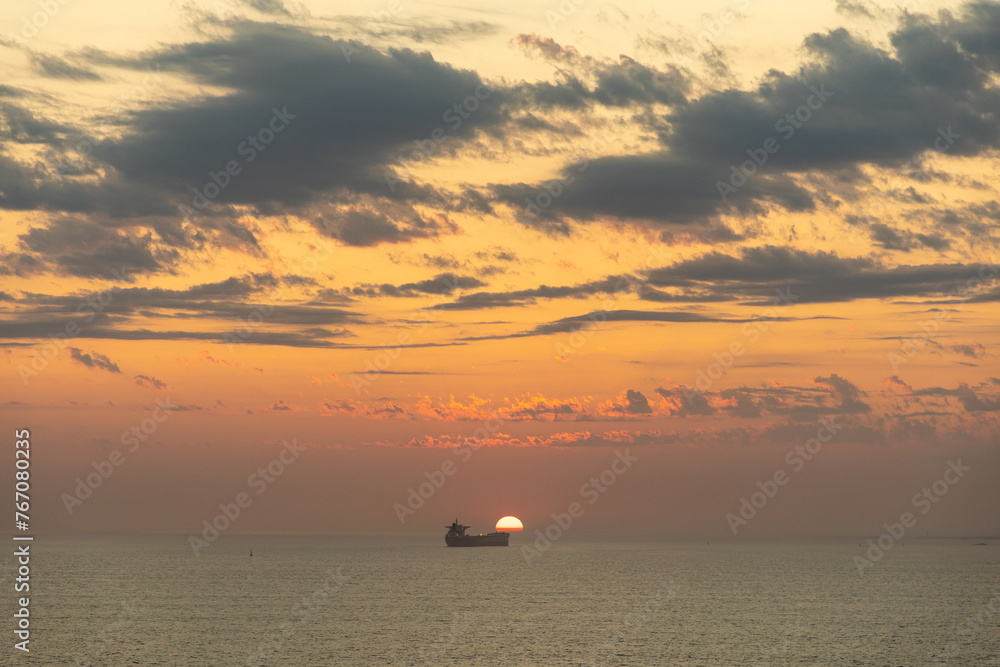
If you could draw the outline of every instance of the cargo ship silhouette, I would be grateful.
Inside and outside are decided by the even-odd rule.
[[[459,524],[456,518],[452,525],[447,527],[449,530],[445,537],[447,546],[454,547],[508,546],[509,533],[503,532],[495,532],[487,534],[480,534],[476,535],[466,534],[466,530],[471,527]]]

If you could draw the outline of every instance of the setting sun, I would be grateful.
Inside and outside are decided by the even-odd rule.
[[[503,516],[496,524],[496,530],[500,531],[515,532],[523,531],[523,524],[519,519],[513,516]]]

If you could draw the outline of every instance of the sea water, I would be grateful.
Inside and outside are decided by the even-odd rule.
[[[860,574],[855,558],[867,549],[853,541],[770,542],[596,541],[562,539],[544,551],[525,552],[534,537],[514,534],[508,548],[446,548],[442,537],[340,537],[224,536],[195,556],[185,537],[39,537],[32,545],[30,657],[13,649],[11,613],[6,614],[9,664],[64,665],[754,665],[998,665],[1000,643],[1000,545],[974,546],[974,540],[898,544]],[[15,576],[12,557],[0,562],[9,593]],[[13,612],[13,592],[4,601]]]

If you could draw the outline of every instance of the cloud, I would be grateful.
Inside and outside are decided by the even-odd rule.
[[[287,17],[291,17],[301,15],[305,10],[300,7],[293,11],[283,0],[239,0],[240,4],[250,7],[264,14]]]
[[[159,390],[163,390],[167,388],[167,385],[163,382],[151,376],[141,375],[136,375],[133,379],[138,386],[148,388],[154,388]]]
[[[1000,7],[994,3],[970,3],[957,16],[944,11],[936,19],[904,13],[891,37],[891,51],[884,50],[842,28],[811,34],[803,42],[805,61],[795,71],[768,70],[753,89],[716,88],[660,113],[646,108],[640,117],[659,140],[654,149],[586,160],[580,165],[566,164],[557,178],[543,182],[493,185],[492,194],[519,213],[518,219],[526,225],[567,234],[570,220],[636,221],[658,229],[674,226],[703,239],[725,233],[721,216],[758,216],[776,207],[793,213],[812,210],[824,195],[807,189],[802,176],[812,172],[835,173],[844,186],[868,177],[858,167],[866,164],[898,169],[914,157],[937,148],[953,156],[978,156],[1000,148],[1000,133],[995,122],[1000,50],[995,46],[1000,30]],[[537,101],[580,109],[595,93],[572,76],[560,84],[542,83],[534,93]],[[570,66],[580,60],[579,55],[545,39],[521,37],[521,41],[553,61]],[[941,238],[928,234],[925,240],[914,236],[901,242],[944,245]],[[526,207],[525,198],[533,199],[551,195],[546,206]],[[871,13],[858,3],[840,3],[841,10]],[[633,92],[621,98],[637,105],[643,101]],[[769,153],[762,148],[769,139],[777,149]]]
[[[683,417],[690,416],[708,416],[716,414],[716,410],[710,403],[707,395],[702,392],[687,390],[679,386],[668,389],[659,386],[655,392],[667,401],[670,410],[670,414]],[[760,416],[759,409],[756,416]]]
[[[373,297],[379,296],[394,297],[414,297],[430,295],[448,295],[457,290],[486,286],[484,282],[472,276],[464,276],[449,272],[439,274],[429,279],[397,285],[387,284],[376,285],[372,284],[363,284],[345,290],[349,295]]]
[[[80,81],[99,81],[103,78],[92,70],[69,62],[56,56],[38,53],[31,53],[29,57],[33,69],[38,73],[47,77],[68,79]]]
[[[353,337],[353,333],[339,325],[363,323],[366,317],[354,311],[315,302],[287,303],[266,298],[270,291],[278,288],[283,281],[269,273],[249,273],[216,282],[200,283],[181,289],[134,287],[123,288],[113,287],[101,293],[85,294],[52,295],[25,293],[17,300],[19,319],[0,321],[0,339],[46,339],[51,331],[66,331],[75,324],[79,338],[129,340],[201,340],[218,342],[299,347],[335,347],[333,340]],[[187,320],[212,320],[217,331],[135,328],[140,321],[148,327],[149,320]]]
[[[951,241],[940,234],[926,234],[897,229],[883,223],[873,223],[868,226],[872,232],[872,239],[878,245],[888,250],[898,250],[906,252],[924,247],[939,251],[948,249],[951,245]]]
[[[78,131],[73,127],[47,119],[37,117],[35,113],[21,105],[8,101],[0,102],[0,137],[8,142],[20,144],[34,144],[57,145],[77,135]],[[0,171],[4,178],[4,201],[0,202],[7,207],[16,200],[9,191],[12,187],[27,186],[22,179],[42,175],[4,156],[0,160]],[[17,94],[8,97],[22,97]]]
[[[613,399],[602,404],[598,408],[598,414],[606,418],[620,416],[628,416],[651,415],[654,411],[645,395],[639,391],[631,389],[627,389]]]
[[[955,393],[958,398],[967,412],[973,413],[980,412],[1000,412],[1000,397],[982,397],[978,395],[965,383],[960,383],[958,388]]]
[[[171,249],[154,247],[151,234],[138,235],[108,228],[90,220],[60,218],[40,227],[33,227],[19,237],[24,247],[42,258],[42,262],[59,272],[81,277],[112,277],[112,268],[129,273],[151,273],[169,271],[169,267],[179,258],[179,253]]]
[[[545,82],[519,85],[518,92],[532,102],[532,106],[578,109],[591,105],[622,108],[634,105],[684,105],[691,85],[681,69],[669,64],[665,69],[657,69],[641,63],[625,55],[620,55],[618,61],[600,60],[584,55],[571,46],[565,47],[548,38],[532,34],[519,34],[513,41],[528,55],[537,55],[558,65],[559,76],[556,82]]]
[[[982,344],[977,342],[973,342],[968,344],[954,344],[945,347],[959,355],[975,359],[982,359],[987,355],[986,347]]]
[[[536,326],[532,329],[515,333],[462,337],[459,341],[472,341],[517,338],[575,332],[585,330],[602,322],[651,322],[674,323],[743,323],[761,321],[790,321],[797,318],[775,317],[737,318],[711,316],[693,312],[677,311],[650,311],[623,309],[622,310],[594,311],[586,315],[572,316]],[[824,315],[805,319],[827,319]]]
[[[871,19],[876,18],[876,14],[879,10],[878,7],[864,0],[859,1],[855,0],[836,0],[836,11],[843,14]]]
[[[113,362],[106,356],[95,351],[91,351],[89,354],[83,353],[81,349],[73,347],[67,347],[73,360],[89,368],[104,370],[113,373],[119,374],[122,372],[117,363]]]
[[[901,395],[912,394],[913,392],[913,388],[897,376],[894,376],[883,378],[882,382],[886,386],[888,390],[895,394]]]
[[[834,373],[826,377],[819,376],[814,378],[814,382],[830,387],[834,394],[838,396],[840,400],[840,404],[837,409],[839,413],[844,414],[859,412],[870,412],[870,407],[859,398],[864,394],[856,385]]]
[[[452,108],[479,90],[481,97],[489,91],[477,74],[436,62],[429,54],[394,48],[385,53],[320,36],[289,26],[244,22],[233,24],[230,37],[172,46],[134,58],[103,57],[115,65],[141,68],[154,64],[203,84],[231,89],[229,94],[174,105],[138,110],[132,127],[120,140],[103,142],[94,153],[130,181],[150,182],[177,196],[207,182],[210,171],[221,171],[229,161],[236,160],[243,169],[217,196],[216,203],[303,205],[333,194],[365,194],[388,199],[429,196],[427,191],[388,186],[384,171],[423,146],[436,148],[431,132],[440,127],[454,143],[503,120],[498,95],[484,101],[464,118]],[[356,210],[346,215],[344,236],[355,246],[370,243],[369,237],[360,237],[362,222],[375,225],[380,219]],[[255,144],[250,139],[260,133],[266,135]]]
[[[765,212],[764,203],[777,204],[791,211],[808,211],[814,207],[812,197],[791,179],[780,175],[766,175],[753,179],[744,186],[742,198],[726,203],[720,199],[716,182],[727,175],[728,166],[706,161],[697,157],[683,158],[669,152],[645,155],[597,157],[582,164],[565,167],[557,178],[539,183],[496,184],[491,188],[496,197],[514,208],[518,220],[527,226],[567,234],[566,216],[584,220],[594,220],[605,217],[621,220],[648,221],[657,224],[690,225],[690,232],[706,238],[737,238],[728,228],[713,223],[711,219],[723,211],[747,215]],[[552,203],[543,209],[535,202]],[[554,191],[561,192],[555,199],[549,195]]]
[[[125,56],[89,48],[63,58],[35,53],[34,66],[44,74],[83,81],[96,78],[91,66],[113,71],[157,69],[156,83],[173,76],[212,94],[178,97],[132,108],[114,118],[114,133],[104,128],[66,125],[43,118],[0,95],[0,139],[49,146],[46,156],[57,167],[0,154],[1,208],[74,215],[36,223],[23,239],[24,257],[4,256],[7,274],[16,258],[18,275],[44,269],[81,277],[99,276],[108,263],[127,266],[136,274],[167,272],[179,262],[178,250],[222,246],[263,257],[259,230],[245,213],[261,216],[299,214],[322,234],[358,248],[454,234],[459,229],[446,215],[416,209],[429,203],[440,208],[490,207],[487,203],[398,177],[401,165],[455,154],[465,142],[506,123],[505,90],[489,88],[477,73],[438,62],[431,55],[402,48],[377,49],[315,34],[301,27],[236,20],[215,23],[223,35]],[[249,4],[266,13],[289,15],[289,5],[273,0],[254,0]],[[69,237],[86,240],[81,245],[59,241]]]
[[[496,33],[502,28],[498,24],[485,21],[439,20],[429,19],[413,16],[407,16],[405,21],[386,19],[384,13],[377,19],[350,17],[340,17],[345,23],[358,25],[365,36],[396,44],[406,40],[418,44],[452,44],[468,40],[473,40]]]
[[[789,290],[796,303],[849,301],[854,299],[936,295],[963,290],[970,280],[979,276],[989,281],[996,280],[997,274],[979,265],[943,264],[885,266],[875,259],[867,257],[841,257],[834,252],[801,250],[793,248],[768,245],[740,249],[736,255],[713,252],[666,267],[652,270],[648,274],[648,285],[678,289],[687,299],[698,300],[707,296],[727,296],[731,299],[772,298],[778,290]]]
[[[615,294],[629,291],[641,281],[638,277],[624,276],[608,276],[602,279],[569,286],[552,286],[542,285],[538,287],[507,292],[479,292],[464,294],[454,301],[435,305],[430,308],[441,310],[475,310],[499,307],[518,306],[534,303],[538,298],[552,299],[557,298],[578,298],[602,294]]]
[[[388,212],[352,207],[343,208],[324,216],[313,219],[313,226],[322,234],[339,240],[348,246],[369,247],[385,243],[408,243],[418,239],[430,238],[443,234],[455,233],[458,229],[444,218],[428,218],[420,215],[410,207],[382,201],[382,205]]]

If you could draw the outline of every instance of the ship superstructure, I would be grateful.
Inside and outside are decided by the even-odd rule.
[[[487,534],[482,534],[474,535],[465,533],[472,526],[466,526],[459,524],[456,518],[452,525],[446,527],[449,529],[445,537],[447,546],[454,547],[495,546],[508,546],[509,533],[503,532],[495,532]]]

